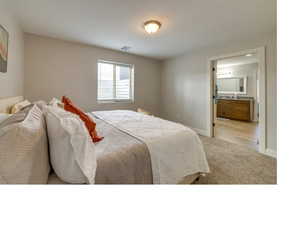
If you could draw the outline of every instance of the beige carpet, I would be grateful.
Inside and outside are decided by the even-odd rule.
[[[211,173],[195,182],[197,184],[277,184],[277,160],[271,157],[259,153],[252,149],[248,148],[219,139],[200,136],[200,137],[203,142],[208,161],[210,167]]]

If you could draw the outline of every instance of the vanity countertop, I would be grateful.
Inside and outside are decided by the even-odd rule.
[[[253,101],[254,99],[253,97],[249,97],[237,96],[238,97],[230,96],[219,96],[218,95],[217,100],[232,100],[247,101]]]

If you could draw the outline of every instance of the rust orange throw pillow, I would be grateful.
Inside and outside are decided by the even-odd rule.
[[[80,109],[76,107],[70,99],[64,96],[62,97],[62,101],[64,104],[64,109],[79,116],[81,120],[85,123],[85,125],[88,130],[93,142],[98,142],[102,140],[103,138],[103,137],[98,135],[96,129],[96,123],[86,114]]]

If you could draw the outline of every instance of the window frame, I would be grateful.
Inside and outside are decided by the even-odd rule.
[[[98,103],[102,104],[105,103],[134,103],[134,64],[130,64],[112,61],[102,60],[98,60],[97,63],[97,96],[96,98]],[[114,98],[112,99],[100,99],[99,96],[99,89],[101,85],[101,78],[99,81],[99,76],[98,65],[99,63],[112,64],[113,66],[113,94]],[[129,80],[130,78],[129,87],[129,99],[117,99],[116,96],[116,66],[130,67],[130,73]]]

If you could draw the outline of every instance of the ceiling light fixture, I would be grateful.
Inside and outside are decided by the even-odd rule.
[[[146,21],[144,24],[144,29],[145,29],[147,33],[151,34],[155,33],[160,29],[161,25],[162,24],[158,21],[154,20],[148,20],[150,21]]]
[[[253,54],[247,54],[244,56],[249,57],[253,56],[251,55]]]

